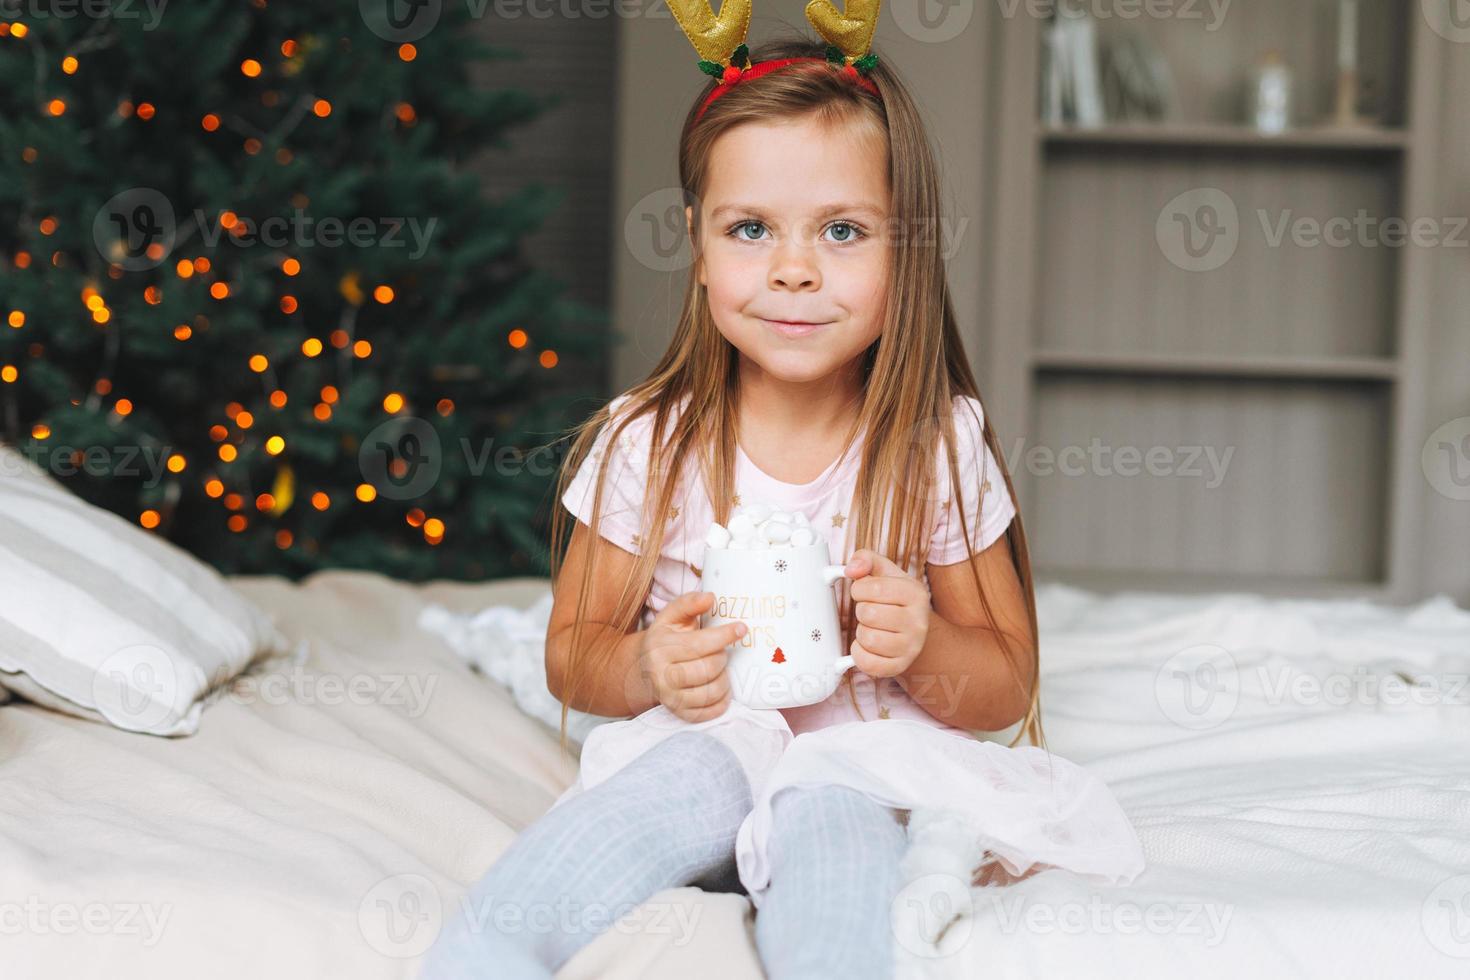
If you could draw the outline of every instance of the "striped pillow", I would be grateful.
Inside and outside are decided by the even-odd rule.
[[[0,685],[39,704],[128,730],[159,735],[186,735],[195,733],[206,696],[236,676],[255,658],[285,649],[285,640],[267,617],[234,591],[215,570],[125,519],[84,502],[45,475],[18,451],[0,444]]]

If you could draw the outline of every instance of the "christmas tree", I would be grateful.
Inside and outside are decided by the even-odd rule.
[[[594,361],[607,343],[600,314],[565,297],[563,283],[526,265],[517,245],[561,199],[557,191],[534,185],[509,199],[490,201],[465,166],[552,101],[523,91],[477,88],[472,67],[507,54],[477,40],[462,5],[208,0],[0,6],[0,434],[84,498],[166,537],[225,571],[301,575],[329,565],[367,568],[410,579],[545,573],[549,488],[565,448],[566,364]]]

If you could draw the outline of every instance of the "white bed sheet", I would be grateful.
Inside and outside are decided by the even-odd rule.
[[[1277,600],[1246,593],[1188,595],[1130,592],[1107,596],[1050,583],[1037,589],[1043,652],[1043,711],[1050,748],[1102,776],[1129,813],[1145,847],[1150,867],[1128,888],[1096,888],[1063,871],[1044,872],[1000,888],[972,888],[968,876],[976,855],[962,823],[918,810],[911,816],[906,888],[894,902],[898,974],[907,977],[1328,977],[1384,976],[1407,967],[1426,977],[1470,975],[1470,759],[1464,751],[1470,720],[1470,615],[1443,595],[1406,609],[1355,600]],[[510,679],[534,676],[541,651],[534,633],[541,619],[488,609],[456,639],[462,653]],[[545,713],[541,699],[524,698],[523,710]]]
[[[298,585],[270,577],[233,582],[279,622],[289,639],[308,642],[301,670],[282,665],[268,671],[279,683],[255,686],[205,708],[197,735],[176,740],[127,732],[17,702],[0,707],[0,980],[185,980],[404,980],[416,974],[420,955],[452,915],[464,914],[459,900],[522,828],[539,816],[576,776],[576,755],[559,749],[555,733],[518,710],[509,692],[476,674],[417,622],[426,602],[461,610],[522,601],[542,580],[413,586],[368,573],[330,571]],[[561,970],[561,980],[683,980],[700,963],[719,964],[710,975],[727,980],[759,980],[744,896],[681,888],[659,893],[663,916],[634,915],[584,948]]]
[[[1051,748],[1104,778],[1137,826],[1150,866],[1128,889],[1093,888],[1067,872],[1046,871],[1002,888],[973,888],[945,863],[941,826],[911,826],[910,872],[923,871],[896,901],[900,977],[1470,977],[1470,753],[1466,753],[1470,615],[1442,596],[1404,610],[1362,602],[1269,600],[1246,594],[1173,597],[1135,592],[1111,597],[1045,584],[1038,591],[1043,647],[1043,715]],[[207,708],[197,737],[173,740],[126,733],[22,704],[0,707],[0,977],[9,978],[412,977],[414,933],[389,934],[386,912],[413,914],[423,884],[447,907],[575,777],[575,759],[558,751],[553,734],[417,624],[427,603],[469,614],[501,602],[531,605],[544,583],[408,586],[364,573],[334,572],[294,586],[276,579],[240,580],[248,596],[279,616],[288,635],[311,640],[310,666],[342,676],[439,678],[427,711],[412,704],[220,703]],[[559,980],[700,975],[758,979],[747,898],[683,888],[659,894],[662,906],[698,914],[694,931],[608,933],[583,950],[559,973]],[[1399,674],[1440,683],[1424,705],[1391,687],[1389,706],[1374,685]],[[1213,676],[1189,671],[1188,652],[1203,645],[1224,665]],[[1347,699],[1312,695],[1311,680],[1346,682]],[[75,920],[95,905],[109,919],[99,933]],[[1206,703],[1195,680],[1205,677],[1224,699]],[[166,905],[168,917],[156,942],[145,942]]]
[[[1106,780],[1138,829],[1150,866],[1129,888],[1092,887],[1065,873],[1045,872],[1002,888],[944,889],[944,880],[911,887],[910,899],[930,902],[928,928],[904,939],[904,975],[954,977],[1470,977],[1470,692],[1470,615],[1443,595],[1406,609],[1353,600],[1274,600],[1238,593],[1190,597],[1129,592],[1109,597],[1050,584],[1040,589],[1044,719],[1051,746]],[[943,921],[950,925],[937,945],[924,942]]]

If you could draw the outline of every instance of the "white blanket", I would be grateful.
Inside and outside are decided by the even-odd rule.
[[[1041,589],[1044,721],[1052,746],[1107,780],[1140,834],[1150,866],[1128,889],[1084,887],[1073,877],[1046,872],[1003,889],[976,888],[949,905],[960,913],[936,948],[912,942],[911,976],[1345,977],[1470,977],[1470,754],[1465,751],[1470,650],[1470,616],[1442,595],[1407,610],[1359,601],[1276,601],[1240,594],[1187,597],[1127,593],[1108,598],[1057,586]],[[911,850],[910,872],[923,869]]]
[[[1470,711],[1470,615],[1442,595],[1407,610],[1355,600],[1272,600],[1243,593],[1189,597],[1129,592],[1110,597],[1052,584],[1037,592],[1043,648],[1043,718],[1050,747],[1105,779],[1134,822],[1148,855],[1149,869],[1127,889],[1094,886],[1067,872],[1047,871],[1002,887],[974,887],[969,877],[977,856],[967,826],[941,812],[914,811],[905,868],[910,883],[893,903],[899,975],[919,977],[1157,976],[1238,977],[1470,976],[1470,755],[1463,751]],[[524,709],[556,725],[539,664],[548,598],[523,619],[506,609],[484,611],[476,624],[431,610],[422,623],[442,630],[459,629],[452,646],[518,692]],[[577,719],[582,738],[599,719]]]
[[[436,638],[414,625],[427,602],[468,610],[518,601],[537,580],[414,586],[362,572],[331,571],[296,585],[276,578],[234,579],[233,584],[275,617],[291,642],[303,644],[303,662],[268,662],[205,710],[197,735],[172,739],[128,732],[16,701],[0,707],[0,980],[169,980],[204,977],[214,980],[409,980],[417,971],[417,959],[452,916],[483,913],[462,904],[464,892],[575,777],[578,763],[541,724],[521,713],[505,690],[474,674]],[[683,980],[702,962],[719,963],[719,980],[758,980],[761,973],[747,934],[744,897],[683,888],[659,893],[660,916],[634,915],[585,947],[559,972],[560,980]]]
[[[1047,871],[1000,890],[969,887],[964,826],[911,819],[910,871],[922,871],[894,902],[902,974],[953,977],[1463,977],[1470,974],[1470,762],[1464,749],[1467,712],[1453,686],[1470,667],[1470,615],[1441,598],[1404,610],[1359,603],[1271,602],[1240,594],[1171,599],[1137,594],[1109,598],[1049,585],[1041,589],[1044,719],[1051,748],[1105,778],[1137,826],[1150,866],[1127,890],[1093,889],[1069,874]],[[269,578],[234,582],[310,650],[302,669],[281,667],[205,710],[198,735],[176,740],[128,733],[17,702],[0,707],[0,978],[227,978],[407,980],[418,950],[460,895],[576,776],[576,758],[561,753],[549,728],[520,712],[504,689],[471,674],[439,638],[416,625],[426,604],[468,615],[497,604],[533,605],[544,581],[410,586],[359,572],[330,572],[296,585]],[[690,916],[601,935],[561,970],[557,980],[652,980],[690,976],[758,980],[747,899],[683,887],[653,901]],[[1361,666],[1365,680],[1405,674],[1442,681],[1437,705],[1337,704],[1279,680],[1346,677]],[[1213,702],[1183,682],[1169,658],[1198,644],[1220,644],[1233,657],[1234,671],[1183,670],[1219,688]]]

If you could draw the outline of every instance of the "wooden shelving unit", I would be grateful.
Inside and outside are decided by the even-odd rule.
[[[1035,372],[1056,374],[1075,373],[1127,376],[1242,378],[1264,378],[1312,380],[1375,381],[1392,382],[1399,377],[1400,363],[1390,358],[1317,357],[1278,358],[1152,354],[1121,355],[1037,349],[1033,354],[1032,364]]]
[[[1299,100],[1325,117],[1334,61],[1322,51],[1336,33],[1330,7],[1294,1],[1239,0],[1216,36],[1142,19],[1132,29],[1150,34],[1175,69],[1184,116],[1159,124],[1115,123],[1088,129],[1038,123],[1036,95],[1042,23],[1024,17],[1000,25],[992,258],[986,272],[994,342],[989,355],[1027,370],[997,386],[1002,416],[1045,461],[1080,456],[1084,446],[1178,461],[1194,449],[1231,462],[1212,481],[1178,472],[1143,475],[1096,463],[1066,471],[1019,456],[1009,459],[1031,530],[1032,560],[1039,576],[1096,588],[1224,589],[1391,598],[1405,594],[1421,434],[1415,385],[1423,375],[1422,255],[1373,240],[1381,225],[1352,226],[1347,236],[1303,246],[1293,233],[1336,219],[1407,217],[1423,213],[1431,142],[1423,121],[1442,95],[1425,82],[1442,52],[1409,0],[1365,6],[1364,61],[1379,97],[1379,124],[1345,128],[1308,124],[1272,136],[1243,125],[1220,81],[1273,46],[1295,59]],[[1234,236],[1218,261],[1194,261],[1221,233]],[[1207,210],[1170,212],[1176,201],[1204,191]]]
[[[1338,150],[1394,153],[1402,151],[1407,145],[1408,135],[1403,129],[1383,127],[1344,128],[1325,126],[1289,130],[1279,134],[1265,134],[1247,126],[1230,124],[1118,124],[1097,128],[1082,128],[1041,125],[1038,136],[1044,143],[1056,145],[1175,147],[1190,149],[1275,150],[1280,149],[1314,151]]]

